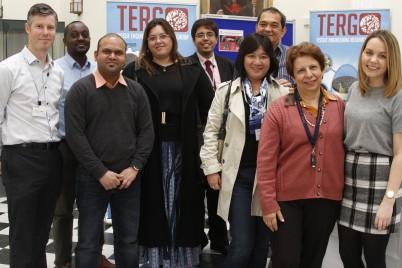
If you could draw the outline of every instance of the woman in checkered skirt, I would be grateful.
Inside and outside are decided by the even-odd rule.
[[[400,188],[402,176],[402,100],[401,59],[399,45],[394,35],[385,29],[374,32],[367,37],[361,50],[358,68],[358,81],[351,86],[348,93],[344,123],[346,153],[345,170],[345,188],[338,228],[339,236],[339,251],[345,268],[356,268],[365,267],[361,257],[363,248],[365,261],[368,267],[382,268],[386,267],[385,254],[391,232],[397,232],[401,214],[401,200],[402,192]]]

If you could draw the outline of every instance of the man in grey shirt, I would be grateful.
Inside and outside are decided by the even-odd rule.
[[[56,66],[48,52],[55,39],[57,20],[57,14],[51,7],[45,4],[36,4],[30,8],[25,26],[28,37],[28,45],[23,50],[0,63],[0,143],[2,167],[2,177],[5,187],[8,205],[8,213],[10,225],[10,267],[46,267],[46,256],[45,251],[57,197],[60,193],[62,162],[59,150],[58,113],[58,105],[62,90],[63,76],[62,70]]]

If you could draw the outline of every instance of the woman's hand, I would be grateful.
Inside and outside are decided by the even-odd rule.
[[[376,216],[374,226],[379,230],[384,230],[390,225],[395,199],[390,199],[386,197],[385,196],[379,207]]]
[[[282,86],[292,88],[292,86],[291,82],[290,82],[285,79],[279,79],[277,80]]]
[[[214,190],[220,190],[221,188],[221,179],[219,173],[212,173],[214,174],[207,175],[207,178],[209,186]]]
[[[402,132],[393,134],[393,160],[391,166],[390,173],[386,190],[394,190],[396,196],[401,184],[401,178],[400,174],[402,173]],[[395,203],[395,198],[387,198],[385,195],[378,209],[374,223],[375,227],[379,230],[383,230],[387,228],[390,224],[393,211],[393,207]]]
[[[276,211],[278,212],[271,213],[262,217],[264,222],[272,232],[274,232],[278,230],[277,218],[282,222],[284,222],[284,218],[280,210]]]

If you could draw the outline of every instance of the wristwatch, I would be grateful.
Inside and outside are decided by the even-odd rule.
[[[395,192],[392,190],[388,190],[386,193],[386,197],[390,199],[396,198],[395,197]]]
[[[133,165],[134,166],[132,166],[134,170],[139,171],[139,167],[138,169],[137,167]]]

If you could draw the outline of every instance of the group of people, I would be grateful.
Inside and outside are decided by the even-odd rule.
[[[203,169],[210,187],[219,192],[218,215],[230,223],[231,240],[226,261],[226,267],[266,267],[269,243],[272,250],[271,262],[273,268],[294,267],[321,267],[331,233],[338,222],[339,252],[345,268],[386,267],[386,249],[391,233],[397,232],[400,224],[402,167],[402,94],[401,59],[398,41],[391,32],[384,30],[375,31],[368,36],[360,52],[358,80],[349,90],[346,106],[343,100],[327,91],[321,84],[326,66],[324,55],[317,45],[306,42],[288,48],[279,42],[285,32],[285,16],[276,8],[267,8],[257,18],[256,33],[247,36],[241,44],[235,65],[238,74],[237,78],[221,84],[216,93],[210,109],[204,134],[204,142],[200,154]],[[222,153],[219,144],[222,125],[226,132]]]
[[[52,221],[57,267],[72,267],[72,213],[75,200],[79,211],[78,238],[75,254],[75,267],[114,267],[102,254],[103,238],[103,217],[110,202],[112,213],[116,267],[138,267],[140,262],[155,267],[194,267],[198,265],[200,253],[210,239],[210,248],[226,255],[226,267],[266,267],[269,245],[272,250],[272,267],[321,267],[331,232],[338,222],[340,256],[346,268],[365,267],[361,257],[363,249],[367,267],[385,267],[385,252],[391,232],[398,232],[402,195],[402,96],[401,59],[398,42],[392,33],[383,29],[370,34],[363,45],[358,65],[359,80],[350,87],[346,104],[321,86],[326,58],[316,45],[306,42],[288,48],[280,43],[285,31],[286,16],[275,7],[264,9],[257,18],[256,31],[243,39],[235,63],[213,53],[218,39],[218,28],[212,20],[199,19],[192,25],[191,36],[197,52],[187,58],[180,54],[174,30],[166,20],[160,18],[150,21],[145,28],[139,57],[126,65],[127,44],[118,34],[107,34],[98,41],[93,61],[87,57],[91,39],[89,29],[83,22],[75,21],[66,26],[63,40],[68,53],[54,62],[48,52],[55,38],[57,13],[47,4],[36,4],[29,9],[26,26],[28,44],[21,52],[0,63],[0,136],[2,177],[7,196],[10,226],[10,267],[46,267],[45,250]],[[204,234],[205,196],[207,200],[209,234]],[[218,139],[223,130],[225,135],[221,152]],[[227,220],[230,224],[230,244],[226,224]]]

